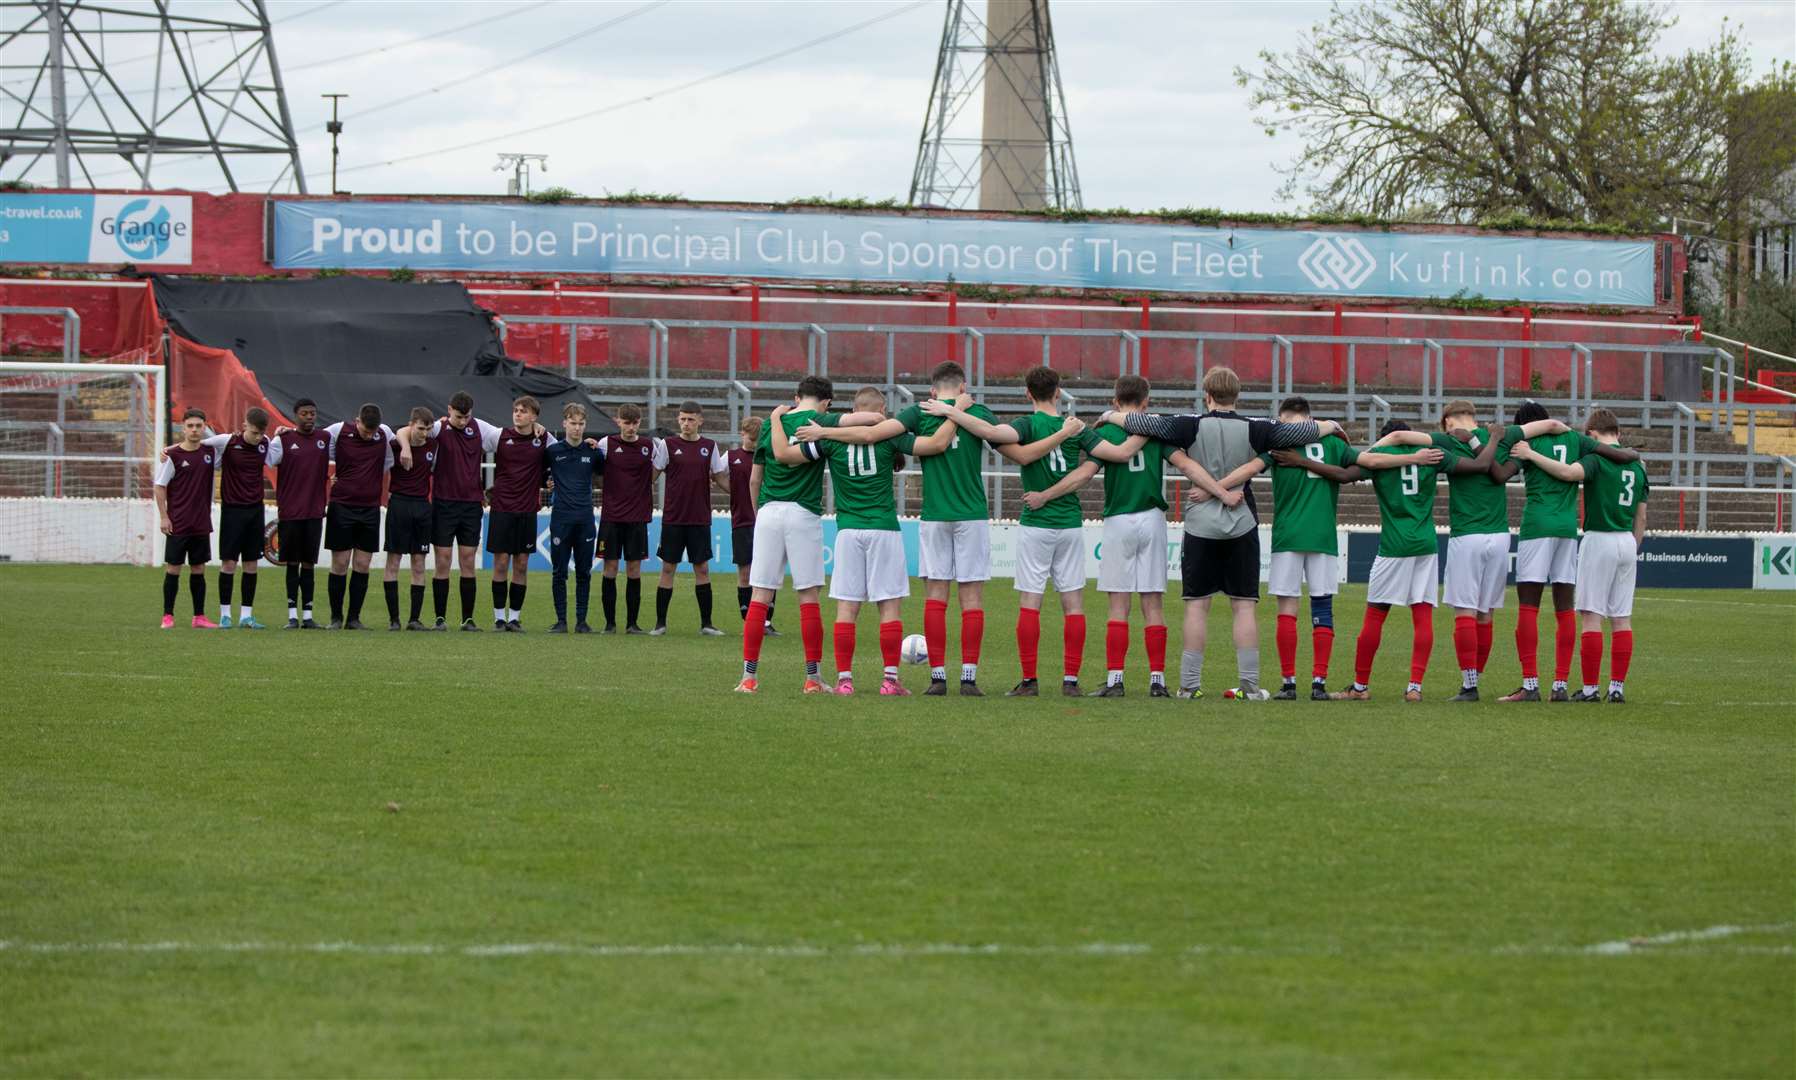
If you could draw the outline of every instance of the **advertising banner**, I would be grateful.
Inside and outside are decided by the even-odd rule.
[[[1753,589],[1796,590],[1796,533],[1756,537],[1753,564]]]
[[[1705,535],[1683,536],[1648,535],[1637,557],[1637,588],[1755,588],[1755,545],[1764,543],[1748,537]],[[1346,581],[1366,583],[1377,550],[1378,532],[1350,532]],[[1448,538],[1447,533],[1439,533],[1439,566],[1444,579]],[[1512,533],[1508,583],[1514,585],[1514,564],[1517,541]]]
[[[1647,241],[1481,236],[1447,233],[1309,230],[928,216],[560,205],[278,200],[274,203],[272,264],[278,269],[411,269],[821,279],[863,282],[959,282],[1159,292],[1432,298],[1458,294],[1530,302],[1651,307],[1654,296],[1653,246]]]
[[[148,193],[139,195],[0,193],[0,263],[66,263],[186,265],[192,262],[193,218],[191,197]]]

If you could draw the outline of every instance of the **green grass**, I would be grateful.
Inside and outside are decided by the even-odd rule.
[[[1796,598],[1763,593],[1657,592],[1641,597],[1627,707],[1454,705],[1450,619],[1441,616],[1425,705],[1395,703],[1409,652],[1407,619],[1392,618],[1369,703],[1246,705],[1217,699],[1234,666],[1217,618],[1205,702],[879,699],[872,613],[861,622],[861,697],[800,698],[795,605],[784,597],[757,699],[736,696],[737,641],[697,637],[684,578],[669,638],[158,631],[159,570],[0,567],[0,1061],[2,1074],[1592,1075],[1788,1076],[1796,1062],[1796,725],[1791,712]],[[1014,682],[1013,593],[993,583],[982,682],[994,694]],[[665,954],[475,955],[465,945],[765,946]],[[1586,945],[1724,925],[1761,930],[1595,955]],[[1488,686],[1499,693],[1516,684],[1512,609],[1501,615]],[[1335,683],[1349,672],[1363,589],[1342,596]],[[856,952],[866,945],[1001,944],[986,955]],[[437,947],[427,955],[304,950],[331,942]],[[1042,675],[1058,678],[1059,613],[1049,602]],[[535,579],[525,621],[548,624],[547,580]],[[1101,676],[1102,618],[1094,618],[1086,671]],[[280,609],[278,574],[261,594],[263,618]],[[1093,942],[1144,946],[1125,954],[1071,951]],[[1132,691],[1145,688],[1137,629]],[[186,943],[161,952],[94,945]],[[1264,663],[1277,672],[1266,605]]]

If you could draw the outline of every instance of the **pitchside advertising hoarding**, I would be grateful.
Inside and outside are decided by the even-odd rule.
[[[192,262],[193,220],[192,197],[152,194],[109,195],[0,193],[0,263],[66,263],[188,265]]]
[[[1647,307],[1654,303],[1654,247],[1647,241],[1480,236],[1445,233],[1255,229],[938,216],[385,201],[279,201],[274,202],[272,264],[279,269],[392,269],[819,279],[865,282],[960,282],[1129,291],[1429,298],[1464,294],[1525,302]]]

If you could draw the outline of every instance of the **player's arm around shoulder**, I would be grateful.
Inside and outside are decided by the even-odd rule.
[[[814,443],[795,443],[788,439],[785,430],[784,417],[789,410],[783,405],[773,410],[767,429],[770,440],[770,451],[774,460],[785,465],[802,465],[808,460],[815,460],[821,455]]]
[[[1012,425],[998,425],[985,407],[958,398],[951,401],[946,399],[930,399],[916,406],[926,414],[951,422],[970,435],[995,446],[1015,444],[1021,441],[1020,433]]]
[[[1587,463],[1580,461],[1564,463],[1551,456],[1540,454],[1526,441],[1515,444],[1511,457],[1566,483],[1578,483],[1584,481],[1591,470],[1587,468]]]
[[[1033,509],[1040,509],[1043,505],[1072,491],[1076,491],[1096,475],[1100,467],[1098,463],[1088,457],[1054,484],[1042,491],[1025,493],[1023,497],[1024,504]]]
[[[1628,464],[1640,460],[1639,450],[1615,444],[1608,444],[1581,434],[1579,447],[1583,454],[1594,454],[1617,464]]]
[[[1126,463],[1145,446],[1149,438],[1147,434],[1132,434],[1119,443],[1112,443],[1102,438],[1091,440],[1085,449],[1089,456],[1107,464],[1121,464]]]
[[[936,431],[927,437],[915,436],[911,451],[919,458],[940,455],[950,448],[959,430],[955,420],[945,420]]]
[[[1245,497],[1240,487],[1218,482],[1204,466],[1179,449],[1169,454],[1167,460],[1185,476],[1198,490],[1230,507],[1238,505]],[[1253,464],[1259,464],[1256,458]]]

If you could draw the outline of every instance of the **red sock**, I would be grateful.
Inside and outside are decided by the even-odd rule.
[[[1569,676],[1574,648],[1578,638],[1575,611],[1556,611],[1555,657],[1555,681],[1566,681]]]
[[[1463,671],[1477,668],[1477,661],[1478,636],[1475,616],[1456,616],[1454,622],[1453,639],[1458,666]]]
[[[1494,632],[1494,622],[1478,622],[1476,628],[1478,645],[1477,660],[1477,667],[1481,674],[1486,667],[1493,646]]]
[[[1597,685],[1600,674],[1603,649],[1603,636],[1601,630],[1583,632],[1581,642],[1581,666],[1584,686]]]
[[[1128,623],[1124,621],[1109,620],[1106,625],[1106,671],[1118,671],[1124,669],[1129,642]]]
[[[1312,628],[1313,668],[1312,672],[1314,679],[1327,679],[1334,634],[1333,627],[1317,626]]]
[[[1065,675],[1076,678],[1080,673],[1086,636],[1086,620],[1083,614],[1064,616],[1063,643],[1063,662]]]
[[[838,622],[834,623],[834,647],[837,673],[852,672],[853,659],[856,641],[856,623]]]
[[[980,658],[984,625],[984,613],[982,609],[967,610],[963,609],[961,619],[961,643],[962,663],[976,665]]]
[[[945,664],[946,646],[946,616],[947,604],[945,600],[928,599],[925,603],[924,627],[929,663],[932,668],[940,668]]]
[[[1297,624],[1295,614],[1278,614],[1276,622],[1276,641],[1282,675],[1285,680],[1294,680],[1296,670]]]
[[[1031,680],[1037,678],[1038,657],[1040,633],[1040,609],[1019,608],[1016,629],[1016,637],[1022,677]]]
[[[1523,678],[1538,678],[1537,658],[1538,650],[1538,606],[1521,605],[1518,609],[1518,619],[1516,629],[1516,647]]]
[[[1158,625],[1148,625],[1144,627],[1144,638],[1149,664],[1150,673],[1164,673],[1167,648],[1168,628],[1163,624]]]
[[[879,627],[881,653],[884,668],[898,668],[901,662],[901,652],[903,636],[903,625],[901,619],[888,622],[882,622]]]
[[[823,648],[823,633],[820,607],[818,603],[800,603],[801,635],[805,662],[809,671],[810,665],[821,663]]]
[[[1611,633],[1611,679],[1618,683],[1625,682],[1631,659],[1633,648],[1633,635],[1631,630],[1616,630]]]
[[[1410,673],[1412,682],[1420,684],[1423,680],[1430,658],[1433,645],[1433,605],[1419,604],[1411,607],[1412,621],[1414,632]]]
[[[768,606],[761,601],[751,601],[744,617],[743,632],[743,658],[745,662],[757,662],[761,651]]]
[[[1356,682],[1362,686],[1368,686],[1373,663],[1379,647],[1383,626],[1389,610],[1368,605],[1357,642],[1356,655]]]

